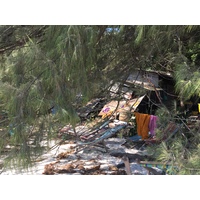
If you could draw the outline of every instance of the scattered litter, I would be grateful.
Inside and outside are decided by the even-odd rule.
[[[97,99],[87,104],[85,107],[78,110],[78,114],[83,119],[89,117],[91,113],[95,113],[102,117],[100,122],[92,127],[82,123],[75,127],[68,124],[59,130],[58,137],[64,143],[57,143],[54,141],[49,143],[50,147],[55,147],[48,153],[37,159],[35,163],[37,167],[33,169],[36,174],[55,175],[61,174],[74,175],[124,175],[128,174],[133,175],[140,175],[163,174],[163,169],[159,169],[159,167],[142,162],[145,161],[151,161],[152,157],[145,151],[145,145],[153,142],[156,138],[154,131],[155,126],[151,127],[153,136],[153,138],[144,139],[144,137],[140,134],[136,133],[131,137],[126,137],[125,129],[130,130],[133,124],[130,124],[127,117],[127,112],[134,114],[135,110],[145,97],[145,95],[141,97],[133,99],[123,100],[119,102],[115,101],[111,101],[103,107],[101,99]],[[170,123],[165,130],[166,134],[162,139],[165,140],[173,136],[178,131],[178,127],[175,123]],[[139,149],[127,147],[127,141],[134,143],[142,143]],[[110,116],[115,111],[115,118],[105,118]],[[43,147],[48,145],[47,141],[42,141]],[[20,174],[31,174],[21,171]],[[10,172],[4,172],[1,174],[10,174]],[[144,128],[148,131],[148,126]],[[117,121],[117,113],[119,115]],[[137,116],[135,121],[138,121]],[[17,174],[19,172],[13,172]]]
[[[148,175],[149,174],[148,170],[136,163],[130,163],[130,168],[133,175]]]
[[[121,147],[121,145],[122,145],[127,141],[123,138],[111,138],[104,140],[106,147],[107,147],[112,150],[113,149],[117,149]]]

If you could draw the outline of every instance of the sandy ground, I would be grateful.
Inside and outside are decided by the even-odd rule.
[[[82,169],[86,170],[90,169],[95,171],[97,166],[99,171],[103,172],[102,174],[113,174],[111,168],[124,161],[120,158],[114,157],[102,151],[105,149],[92,147],[83,150],[75,154],[70,152],[72,148],[77,144],[64,144],[56,148],[41,156],[36,163],[34,167],[28,170],[30,171],[20,170],[22,171],[16,170],[6,170],[2,171],[1,175],[43,175],[45,170],[45,166],[53,162],[55,167],[56,165],[56,169],[65,169],[64,173],[55,173],[53,174],[72,175],[80,175],[84,173],[80,168],[82,165]],[[125,139],[115,138],[111,138],[106,140],[106,145],[109,149],[109,152],[121,152],[142,154],[145,153],[135,149],[127,149],[123,144]],[[132,174],[136,174],[147,175],[148,171],[136,163],[131,163],[130,166]],[[76,165],[80,167],[75,168],[72,172],[68,172],[65,167],[70,164]],[[52,141],[51,146],[52,146],[56,143]],[[60,157],[58,160],[58,155]]]

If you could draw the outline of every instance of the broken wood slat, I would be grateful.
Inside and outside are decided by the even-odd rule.
[[[86,142],[85,143],[83,142],[79,142],[81,143],[77,144],[78,146],[87,145],[91,145],[96,144],[100,142],[103,142],[103,140],[108,138],[112,136],[117,132],[126,126],[126,124],[122,124],[124,125],[115,126],[117,127],[106,130],[102,136],[95,140],[90,142]]]
[[[106,146],[104,142],[104,140],[109,138],[116,134],[119,130],[123,129],[127,124],[128,123],[124,122],[122,124],[117,126],[113,128],[107,129],[109,130],[104,131],[103,135],[102,135],[98,138],[92,141],[86,142],[78,142],[76,148],[77,146],[76,153],[81,151],[89,146],[93,146],[100,143],[103,143],[106,151],[107,153],[108,148]],[[82,145],[82,147],[84,148],[80,149]],[[84,146],[86,147],[83,147]]]
[[[110,123],[110,120],[106,120],[108,121],[105,121],[102,125],[98,127],[94,130],[90,131],[88,134],[83,136],[83,135],[79,136],[82,137],[82,138],[87,140],[87,138],[88,137],[94,134],[94,136],[90,137],[88,140],[89,141],[90,141],[95,138],[102,135],[104,132],[102,133],[99,132]]]

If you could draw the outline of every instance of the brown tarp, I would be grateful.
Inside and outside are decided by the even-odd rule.
[[[127,115],[128,111],[129,112],[133,113],[139,105],[145,96],[144,94],[143,96],[126,101],[124,100],[120,101],[116,101],[114,100],[110,102],[105,105],[104,106],[98,115],[103,117],[107,115],[108,116],[112,114],[114,112],[119,113],[121,119],[118,120],[126,121]]]

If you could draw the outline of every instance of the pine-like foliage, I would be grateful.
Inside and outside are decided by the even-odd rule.
[[[69,123],[74,126],[80,121],[75,109],[80,105],[79,97],[82,96],[81,105],[85,105],[87,101],[94,97],[105,96],[108,94],[107,90],[112,84],[124,82],[129,74],[136,70],[141,69],[159,70],[173,73],[176,83],[176,91],[181,99],[187,99],[193,96],[200,96],[199,68],[200,60],[199,48],[200,26],[107,26],[92,26],[88,25],[76,26],[71,25],[69,26],[0,26],[0,75],[1,79],[0,84],[0,109],[6,111],[8,115],[7,129],[1,135],[0,150],[3,150],[9,144],[13,149],[9,154],[8,159],[15,163],[26,165],[30,164],[42,151],[41,142],[55,135],[59,126]],[[184,145],[184,138],[181,136],[170,151],[171,156],[173,150],[175,157],[179,157],[181,153],[181,145]],[[176,113],[174,108],[173,114],[164,107],[161,113],[166,113],[164,122],[175,118]],[[189,150],[195,161],[198,150],[198,145],[195,141],[193,148]],[[57,113],[53,115],[48,112],[53,106]],[[166,157],[168,150],[163,146]],[[5,133],[10,132],[10,136]]]
[[[12,136],[8,141],[18,148],[14,156],[12,150],[9,158],[16,160],[27,157],[26,162],[28,165],[32,155],[37,154],[40,142],[55,133],[56,127],[54,130],[55,121],[59,119],[59,125],[70,123],[73,127],[80,121],[75,110],[76,109],[77,95],[81,94],[83,96],[82,101],[83,106],[89,99],[94,97],[106,88],[106,86],[115,76],[110,77],[111,73],[122,58],[113,59],[119,52],[117,51],[118,45],[118,35],[113,31],[108,31],[106,26],[101,27],[95,26],[48,26],[43,30],[43,34],[41,38],[31,37],[33,35],[25,32],[23,36],[19,34],[19,37],[24,37],[24,46],[19,49],[14,49],[10,52],[2,56],[2,62],[5,67],[2,67],[1,72],[2,81],[1,86],[3,105],[4,109],[8,111],[9,121],[8,130]],[[52,106],[56,111],[56,115],[48,117],[48,111]],[[32,149],[29,144],[30,138],[35,144]],[[7,144],[3,143],[2,148]],[[121,69],[117,71],[120,73]]]

